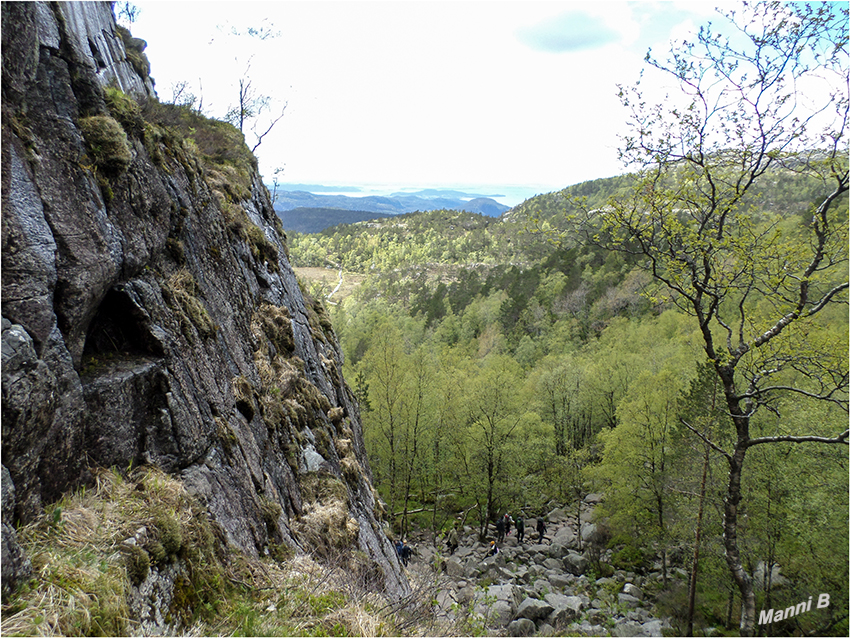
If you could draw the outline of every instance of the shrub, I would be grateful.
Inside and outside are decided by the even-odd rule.
[[[89,153],[97,168],[106,175],[110,177],[115,177],[125,172],[132,160],[132,156],[128,143],[126,134],[121,126],[114,118],[104,115],[98,115],[80,119],[80,126]]]
[[[611,565],[616,569],[638,572],[642,571],[645,560],[644,551],[630,544],[627,544],[621,549],[613,554],[611,558]]]

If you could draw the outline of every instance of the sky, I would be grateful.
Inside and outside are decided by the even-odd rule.
[[[135,2],[140,12],[130,27],[133,35],[148,41],[146,50],[159,99],[170,102],[180,81],[202,104],[204,114],[220,118],[237,102],[239,79],[250,79],[252,89],[271,100],[263,117],[285,113],[256,150],[264,179],[271,184],[276,170],[280,182],[375,188],[472,188],[492,194],[509,189],[548,192],[591,179],[623,173],[616,154],[626,112],[617,98],[618,84],[631,85],[637,80],[648,48],[659,54],[715,16],[718,3],[689,2],[425,1],[199,1],[152,0]],[[249,29],[259,30],[266,38],[249,35]]]

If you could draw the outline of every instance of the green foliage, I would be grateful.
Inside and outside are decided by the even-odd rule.
[[[145,129],[145,124],[140,107],[136,101],[131,97],[125,94],[119,89],[113,86],[107,86],[104,90],[106,103],[112,116],[120,123],[125,132],[129,135],[137,138],[141,138]]]
[[[232,183],[234,187],[250,190],[250,169],[256,169],[257,161],[245,144],[243,135],[232,124],[205,117],[189,107],[149,100],[143,112],[146,121],[170,132],[172,140],[190,140],[210,168],[221,171],[231,169],[227,176],[227,181]]]
[[[646,559],[644,551],[640,548],[631,543],[627,543],[621,548],[614,552],[611,557],[611,566],[616,569],[640,573],[642,573],[645,566]]]
[[[437,529],[463,512],[467,521],[483,528],[489,511],[541,511],[552,498],[578,516],[585,494],[595,490],[606,495],[596,512],[615,535],[631,541],[615,544],[613,566],[600,561],[596,569],[639,569],[662,560],[670,576],[675,568],[690,572],[705,444],[682,423],[683,419],[722,447],[732,441],[720,425],[728,409],[710,363],[705,362],[702,333],[676,305],[678,300],[651,278],[634,258],[601,248],[569,234],[550,244],[542,234],[526,234],[500,257],[502,226],[516,231],[520,207],[504,220],[470,218],[469,228],[458,229],[459,217],[444,210],[331,229],[317,235],[294,235],[292,257],[340,262],[365,274],[364,284],[330,311],[345,356],[347,379],[356,379],[367,448],[376,484],[400,533],[413,523]],[[795,579],[844,592],[845,555],[822,549],[828,560],[790,541],[806,534],[767,525],[780,509],[746,510],[750,524],[739,532],[749,566],[774,556]],[[697,595],[697,622],[724,625],[731,584],[722,543],[723,473],[729,469],[723,456],[710,454]],[[846,351],[847,317],[827,310],[819,318],[784,333],[799,353],[818,347],[824,368],[839,368],[838,356]],[[826,432],[840,426],[843,411],[837,406],[820,413],[791,401],[772,405],[784,418],[773,418],[767,410],[752,421],[754,435],[788,432],[807,421]],[[572,223],[562,210],[567,196],[586,196],[595,207],[638,182],[637,175],[601,181],[538,198],[537,204],[552,203],[549,227]],[[502,463],[487,451],[486,412],[476,405],[505,408],[517,420],[516,436],[504,441]],[[785,491],[796,498],[767,498],[766,470],[759,469],[750,499],[783,508],[805,503],[805,494],[829,494],[823,483],[802,487],[794,468],[783,475],[799,487]],[[824,543],[846,536],[847,522],[837,520],[812,527]],[[809,499],[819,512],[799,518],[826,520],[848,513],[841,496],[833,513],[819,498]],[[779,172],[771,173],[779,193],[797,188],[815,194],[808,184]],[[484,372],[500,360],[512,392],[498,398],[498,384]],[[458,247],[474,240],[491,242],[473,265]],[[777,218],[753,213],[748,231],[754,235],[772,228]],[[795,237],[803,227],[794,212],[782,216],[781,231]],[[787,380],[814,388],[818,380],[788,371]],[[773,305],[767,296],[759,298],[759,313],[770,313]],[[755,357],[748,370],[764,369],[770,359]],[[847,476],[833,480],[837,489],[847,489]],[[815,566],[816,577],[804,575],[803,565]],[[490,459],[492,463],[492,500],[488,497]],[[772,595],[778,601],[793,588]],[[782,205],[771,199],[764,210]]]

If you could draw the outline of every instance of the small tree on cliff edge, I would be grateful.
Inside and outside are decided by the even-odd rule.
[[[648,68],[672,81],[677,90],[657,105],[648,100],[641,82],[620,92],[632,131],[620,152],[627,165],[640,167],[638,185],[625,197],[613,198],[604,209],[579,213],[586,239],[613,249],[637,254],[679,307],[698,321],[706,354],[722,388],[730,428],[712,435],[690,428],[729,463],[724,510],[724,541],[727,565],[742,597],[741,634],[751,636],[755,627],[755,599],[752,580],[742,562],[737,538],[742,475],[747,451],[757,445],[785,442],[847,444],[846,415],[832,420],[833,432],[814,422],[809,433],[791,433],[781,418],[782,401],[826,401],[847,412],[847,329],[830,332],[817,322],[835,304],[847,304],[847,212],[848,168],[846,134],[848,112],[847,8],[836,4],[772,3],[747,4],[726,15],[731,29],[726,37],[714,31],[711,25],[700,30],[695,42],[686,42],[662,62],[647,54]],[[770,189],[777,170],[818,185],[818,193],[805,219],[757,208],[759,196]]]

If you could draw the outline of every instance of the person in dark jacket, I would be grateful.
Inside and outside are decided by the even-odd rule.
[[[454,526],[449,532],[447,538],[447,544],[450,554],[454,553],[457,548],[459,544],[459,540],[457,528],[458,528],[458,524],[456,522]]]
[[[496,522],[497,540],[500,543],[504,541],[505,533],[505,522],[503,518],[499,517]]]
[[[413,552],[411,548],[410,548],[405,540],[402,545],[401,554],[402,561],[405,566],[407,566],[410,558]]]
[[[522,516],[518,516],[515,522],[517,535],[517,539],[518,543],[522,542],[524,538],[524,521]]]
[[[541,541],[545,540],[546,525],[541,515],[537,519],[536,529],[538,533],[538,542],[543,542]]]

